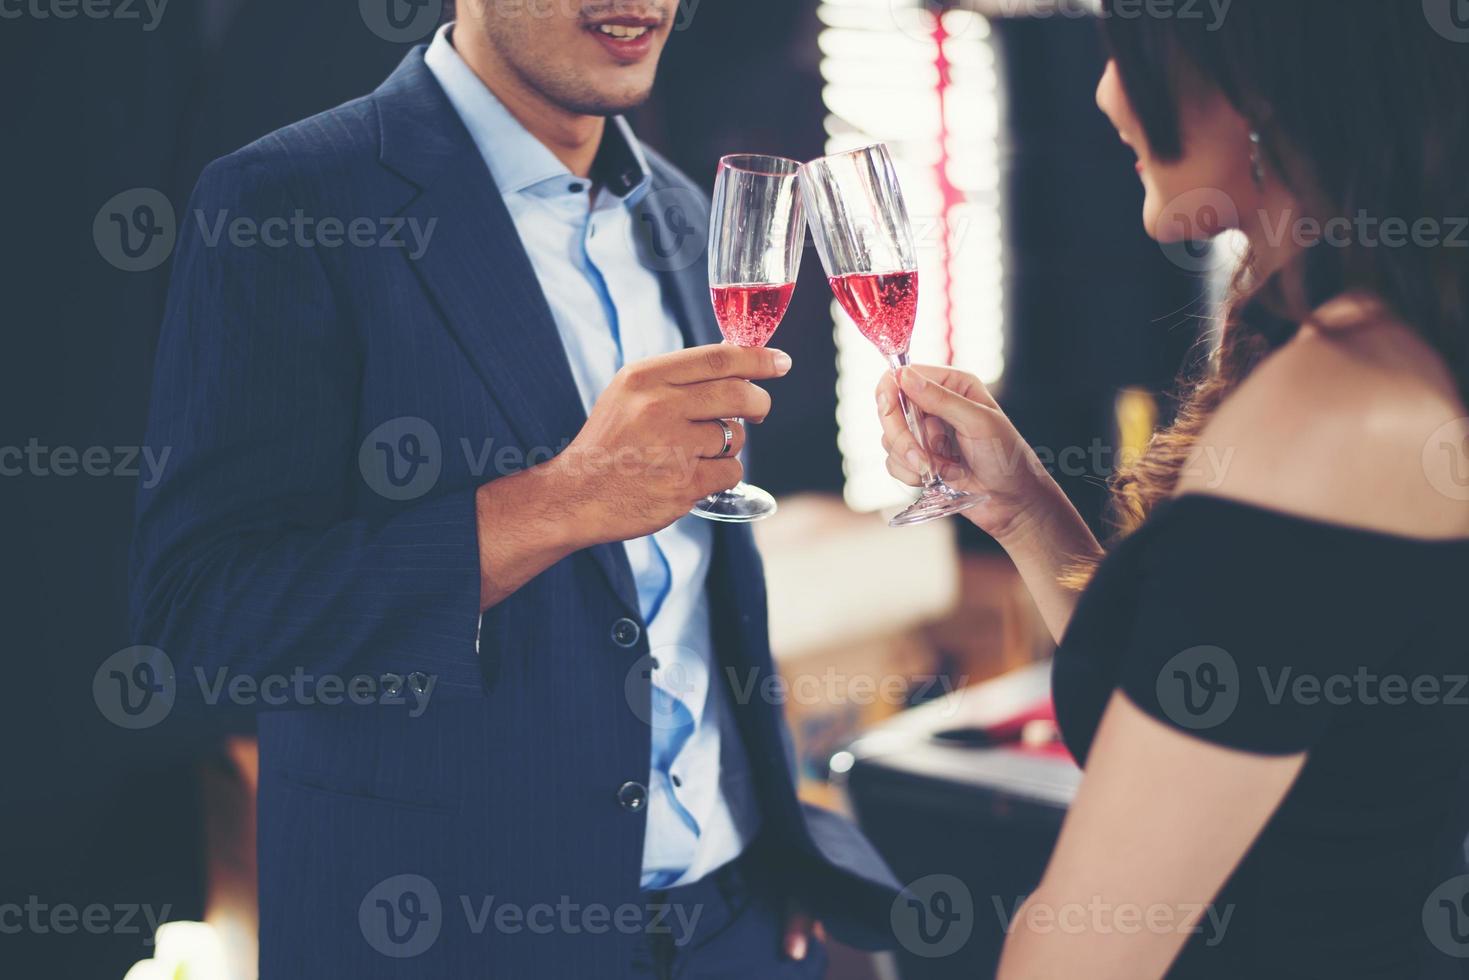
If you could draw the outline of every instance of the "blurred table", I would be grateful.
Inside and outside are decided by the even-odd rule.
[[[902,635],[953,610],[959,595],[959,561],[954,524],[945,520],[912,528],[892,529],[880,515],[854,513],[839,497],[813,494],[782,498],[776,515],[753,526],[765,564],[772,650],[777,659],[792,659],[881,637]]]
[[[1010,917],[1038,882],[1080,780],[1080,771],[1060,745],[982,744],[994,737],[1012,739],[1029,719],[1048,714],[1050,665],[1048,661],[1025,666],[994,681],[970,687],[896,716],[861,738],[833,763],[834,771],[846,770],[846,791],[858,821],[921,906],[895,908],[894,924],[904,947],[895,954],[902,980],[972,979],[993,976]]]

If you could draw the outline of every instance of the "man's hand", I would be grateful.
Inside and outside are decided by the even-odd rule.
[[[812,917],[799,903],[792,901],[788,903],[785,933],[783,940],[783,954],[790,959],[798,961],[804,960],[809,950],[811,938],[824,943],[827,937],[823,925]]]
[[[663,529],[681,517],[702,497],[733,486],[742,477],[742,465],[736,457],[745,443],[744,426],[730,422],[735,437],[728,456],[718,459],[725,440],[716,420],[740,417],[759,423],[770,411],[770,396],[750,381],[783,376],[790,368],[790,357],[779,351],[720,344],[687,349],[637,362],[620,370],[593,407],[586,425],[565,451],[546,465],[564,496],[577,547],[634,539]]]
[[[792,361],[782,351],[721,345],[690,348],[626,365],[613,379],[593,407],[586,424],[565,451],[544,464],[485,484],[477,496],[482,579],[481,609],[492,607],[565,555],[601,543],[631,540],[661,530],[686,514],[698,499],[738,483],[744,470],[737,456],[746,441],[743,424],[729,422],[735,436],[728,456],[718,459],[725,440],[717,420],[737,417],[760,423],[770,411],[770,396],[750,381],[780,377],[788,372]]]

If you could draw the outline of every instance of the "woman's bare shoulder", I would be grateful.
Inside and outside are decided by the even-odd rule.
[[[1225,402],[1204,429],[1179,491],[1210,493],[1318,519],[1413,537],[1450,538],[1469,536],[1469,414],[1444,363],[1418,333],[1399,323],[1388,321],[1349,331],[1307,324],[1295,338],[1261,364]]]

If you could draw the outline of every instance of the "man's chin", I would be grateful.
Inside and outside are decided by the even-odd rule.
[[[645,104],[651,96],[651,86],[641,91],[630,93],[594,95],[560,103],[565,110],[581,115],[609,117],[626,113],[638,108]]]

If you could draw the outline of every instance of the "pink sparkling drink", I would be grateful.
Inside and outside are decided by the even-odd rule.
[[[856,273],[830,278],[829,282],[837,300],[865,337],[887,356],[902,354],[908,350],[916,317],[918,290],[918,275],[916,270],[883,274]]]
[[[755,348],[764,347],[769,341],[784,316],[792,296],[795,284],[740,284],[711,287],[712,302],[716,318],[727,341],[737,346]]]

